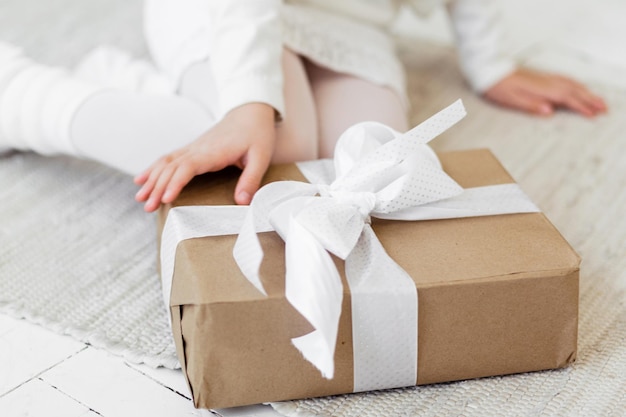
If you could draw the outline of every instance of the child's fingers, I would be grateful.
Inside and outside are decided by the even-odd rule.
[[[165,168],[165,164],[161,159],[150,168],[146,171],[147,177],[144,181],[142,187],[138,191],[135,196],[135,201],[142,202],[146,201],[152,192],[161,172]]]
[[[603,109],[603,101],[598,102],[596,97],[584,88],[578,88],[574,86],[561,92],[554,100],[555,104],[561,106],[578,113],[586,117],[592,117],[604,110]]]
[[[584,88],[574,90],[574,93],[577,97],[580,100],[595,114],[607,111],[607,107],[603,99],[595,95],[585,88]]]
[[[133,180],[136,185],[142,185],[145,183],[149,176],[151,170],[149,168],[141,173],[135,176]]]
[[[144,207],[145,211],[151,212],[157,209],[161,204],[164,193],[169,184],[171,179],[175,172],[178,166],[176,162],[172,162],[165,166],[163,170],[160,173],[156,182]]]
[[[506,83],[495,87],[484,93],[485,97],[497,104],[510,108],[533,114],[546,116],[550,115],[554,112],[554,108],[549,99],[533,93],[523,86],[517,86]]]
[[[181,164],[176,170],[172,176],[169,182],[161,200],[164,203],[169,203],[175,200],[180,193],[184,186],[188,184],[195,175],[195,172],[192,168],[190,164]]]
[[[138,202],[143,202],[147,200],[151,193],[159,173],[160,169],[156,168],[152,169],[152,167],[147,173],[147,179],[145,179],[143,184],[141,188],[137,192],[134,199]]]
[[[602,111],[606,111],[606,106],[601,98],[593,94],[583,85],[573,80],[559,76],[553,76],[549,79],[553,81],[549,87],[533,92],[537,95],[543,96],[556,105],[576,112],[587,117],[591,117]]]
[[[146,201],[152,192],[161,173],[169,163],[173,161],[173,155],[168,155],[163,157],[158,160],[142,173],[135,177],[135,183],[142,186],[135,195],[135,200],[139,202]]]
[[[607,111],[607,106],[603,99],[593,93],[583,84],[575,80],[561,76],[560,79],[564,82],[568,84],[573,92],[575,94],[589,106],[598,111]]]
[[[536,95],[520,92],[517,94],[513,94],[508,98],[508,102],[504,103],[505,105],[534,114],[546,116],[553,114],[554,108],[550,101],[542,97],[536,96]]]
[[[263,177],[269,165],[271,157],[271,154],[267,155],[265,153],[257,152],[251,150],[246,164],[241,174],[236,187],[234,197],[237,204],[244,205],[250,204],[253,196],[259,188]]]
[[[187,148],[183,148],[170,154],[164,156],[160,158],[147,169],[141,173],[134,177],[134,182],[138,185],[143,185],[141,192],[147,189],[152,189],[161,172],[166,166],[174,161],[181,156],[185,155]]]
[[[584,100],[582,100],[575,95],[575,94],[571,92],[561,97],[556,103],[561,106],[576,112],[584,116],[589,117],[593,116],[595,113],[592,108],[592,107],[587,105]]]
[[[605,112],[609,109],[605,101],[600,97],[592,94],[592,98],[591,99],[595,108],[599,111],[601,112]]]

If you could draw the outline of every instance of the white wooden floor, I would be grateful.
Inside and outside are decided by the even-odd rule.
[[[201,413],[193,407],[188,390],[181,371],[151,368],[146,366],[130,364],[120,358],[22,320],[18,320],[0,314],[0,417],[94,417],[98,416],[113,417],[135,417],[142,416],[161,417],[211,415],[207,410]],[[252,416],[280,416],[270,406],[258,406],[216,411],[215,414],[227,417]]]
[[[135,365],[67,337],[61,336],[24,321],[0,315],[0,417],[34,416],[51,417],[106,416],[113,417],[211,415],[207,410],[201,413],[195,410],[181,372]],[[540,0],[522,2],[510,0],[505,13],[512,24],[515,48],[527,62],[553,69],[567,69],[570,74],[606,81],[612,78],[619,87],[626,86],[624,78],[616,75],[626,72],[626,55],[618,39],[626,39],[626,29],[621,18],[626,17],[626,7],[622,0],[603,0],[593,3],[592,11],[585,0],[570,1],[556,0],[547,5]],[[250,408],[219,410],[219,416],[279,416],[268,406],[257,406]],[[449,38],[443,23],[435,18],[427,34],[437,41],[447,42]],[[586,22],[585,31],[578,30],[581,21]],[[536,14],[545,7],[551,8],[545,13]],[[549,44],[538,42],[541,38],[550,40]],[[527,26],[530,20],[534,27]]]

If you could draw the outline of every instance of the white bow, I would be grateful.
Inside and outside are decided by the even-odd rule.
[[[353,126],[340,137],[335,150],[334,165],[336,177],[330,184],[311,184],[293,181],[281,181],[268,184],[255,195],[234,249],[234,256],[243,273],[261,292],[266,293],[258,275],[263,254],[255,231],[270,227],[277,231],[286,243],[286,298],[314,327],[316,331],[292,341],[303,355],[319,369],[325,377],[332,378],[334,373],[333,361],[343,292],[340,276],[329,254],[333,254],[351,264],[350,257],[364,232],[375,237],[369,226],[370,216],[389,219],[413,220],[416,207],[462,194],[463,189],[443,171],[436,156],[426,143],[463,117],[466,113],[461,102],[457,102],[409,132],[401,134],[379,123],[368,122]],[[348,276],[349,281],[358,282],[362,277]],[[363,267],[357,267],[365,277]]]

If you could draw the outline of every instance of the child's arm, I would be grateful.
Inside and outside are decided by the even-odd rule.
[[[192,143],[160,159],[144,172],[135,178],[135,182],[142,186],[136,196],[136,201],[145,202],[145,211],[155,211],[163,203],[171,202],[177,197],[183,187],[196,175],[219,170],[229,165],[237,165],[243,169],[235,191],[235,201],[239,204],[248,204],[256,191],[272,157],[275,144],[275,116],[284,113],[283,83],[281,62],[283,46],[280,14],[281,0],[228,0],[207,2],[213,35],[210,60],[219,95],[220,121]]]
[[[149,212],[156,210],[163,203],[173,202],[184,186],[196,175],[220,170],[230,165],[235,165],[243,169],[235,190],[235,201],[239,204],[249,204],[253,194],[258,189],[263,176],[268,167],[274,150],[275,136],[274,118],[275,114],[274,108],[264,103],[248,103],[232,110],[216,125],[192,143],[158,160],[149,168],[135,178],[135,183],[143,186],[136,195],[136,201],[145,202],[145,210]]]
[[[565,107],[588,117],[607,110],[603,100],[590,92],[585,86],[565,77],[518,68],[511,57],[506,54],[501,45],[501,36],[497,10],[494,0],[455,0],[448,7],[449,12],[457,40],[460,58],[461,69],[474,90],[488,99],[500,105],[536,114],[549,115],[558,107]]]

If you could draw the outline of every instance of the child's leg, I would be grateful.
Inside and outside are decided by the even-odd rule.
[[[77,78],[105,87],[109,87],[122,90],[153,94],[169,95],[175,93],[175,87],[173,82],[155,67],[154,63],[144,59],[135,58],[125,51],[114,46],[103,45],[92,50],[79,62],[72,72]]]
[[[35,62],[24,56],[18,48],[0,42],[0,149],[30,150],[43,154],[66,154],[96,160],[129,173],[136,173],[162,154],[185,144],[210,127],[211,120],[200,106],[184,98],[173,96],[140,94],[135,92],[102,87],[73,76],[65,69],[46,66]]]
[[[277,140],[275,153],[272,162],[277,163],[284,163],[317,159],[318,155],[318,129],[316,107],[312,91],[302,58],[286,48],[283,51],[283,65],[284,89],[286,113],[283,120],[277,126]]]
[[[97,93],[99,89],[92,84],[74,79],[64,69],[52,68],[38,64],[22,55],[19,49],[7,44],[0,42],[0,148],[26,150],[33,150],[42,154],[71,153],[75,151],[69,136],[69,124],[77,108],[90,96]]]
[[[407,109],[402,100],[395,91],[388,87],[380,86],[353,76],[332,71],[307,61],[306,67],[313,91],[317,110],[320,139],[319,157],[332,157],[337,139],[347,128],[356,123],[366,121],[377,121],[385,124],[402,133],[408,129]]]
[[[0,105],[5,106],[0,113],[0,148],[14,148],[48,154],[63,153],[98,161],[131,174],[140,172],[161,156],[188,144],[213,125],[214,120],[201,103],[191,98],[161,95],[151,95],[128,91],[98,88],[81,80],[69,76],[66,71],[36,64],[25,58],[13,48],[5,54],[6,62],[0,62],[0,68],[8,69],[0,74]],[[286,97],[289,114],[278,128],[278,147],[275,160],[281,162],[314,158],[317,150],[316,130],[313,101],[301,60],[294,54],[286,51],[284,60]],[[193,89],[183,78],[181,84]],[[43,135],[38,131],[43,129],[47,134]],[[35,125],[39,130],[32,131]]]
[[[136,175],[162,156],[188,144],[212,126],[214,122],[208,112],[195,102],[179,96],[152,95],[120,90],[109,90],[93,96],[84,103],[76,112],[71,127],[71,137],[77,151],[74,155],[98,161],[132,175]]]
[[[179,96],[148,95],[126,91],[108,91],[91,98],[77,111],[72,128],[72,138],[81,156],[99,161],[133,175],[141,172],[162,156],[170,153],[190,143],[216,123],[211,114],[215,112],[216,92],[209,62],[199,62],[185,71],[179,83]],[[280,163],[313,159],[317,158],[317,128],[313,98],[301,59],[291,51],[285,50],[283,57],[286,109],[285,119],[277,125],[277,142],[273,162]]]

